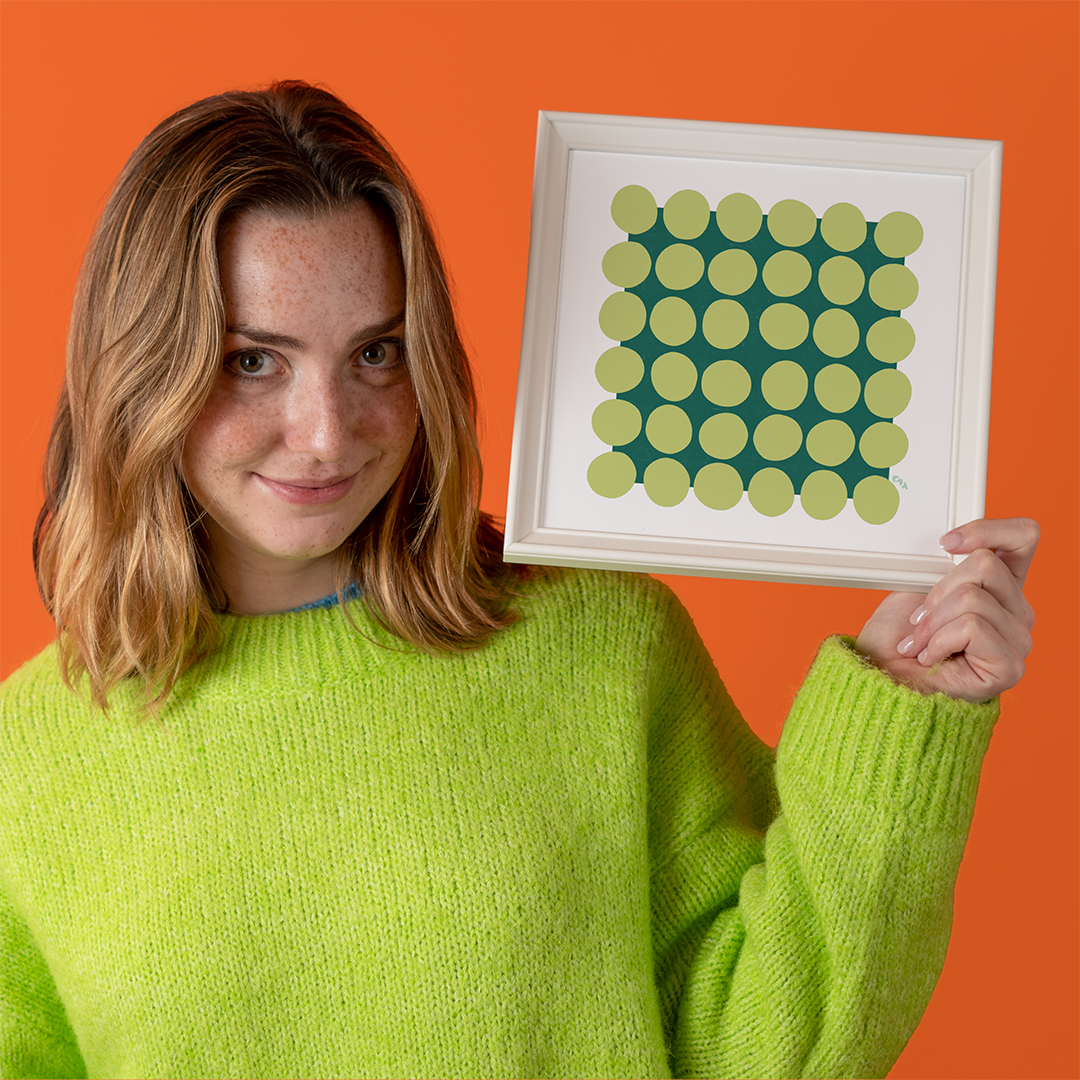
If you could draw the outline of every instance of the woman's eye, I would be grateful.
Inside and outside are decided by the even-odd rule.
[[[270,355],[261,349],[246,349],[233,354],[226,360],[226,367],[234,374],[242,377],[265,376],[275,369],[276,363]]]
[[[363,348],[359,354],[364,366],[373,367],[393,367],[400,357],[400,346],[396,341],[386,340],[371,343]]]

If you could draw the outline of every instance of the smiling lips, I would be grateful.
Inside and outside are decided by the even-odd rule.
[[[308,480],[301,480],[297,482],[284,482],[271,479],[258,473],[254,474],[261,484],[273,494],[290,503],[302,505],[317,505],[335,502],[346,495],[354,483],[356,474],[331,482]]]

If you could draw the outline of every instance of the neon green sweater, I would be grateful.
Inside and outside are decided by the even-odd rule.
[[[350,631],[339,608],[224,621],[224,646],[185,677],[157,723],[134,724],[133,693],[102,716],[60,685],[52,649],[25,665],[0,692],[1,1068],[4,1076],[454,1077],[883,1076],[915,1026],[939,973],[949,932],[952,891],[995,708],[917,696],[863,665],[839,638],[826,642],[795,702],[774,762],[736,713],[682,607],[662,585],[638,576],[551,571],[532,586],[521,623],[471,655],[428,657],[400,647],[351,604],[371,640]]]

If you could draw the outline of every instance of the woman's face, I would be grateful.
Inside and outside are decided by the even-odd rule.
[[[253,614],[292,607],[324,596],[335,589],[334,553],[392,486],[407,459],[417,428],[416,403],[401,347],[406,289],[396,239],[366,202],[318,219],[283,217],[260,211],[244,212],[221,232],[219,260],[227,323],[222,368],[214,390],[187,437],[182,456],[183,476],[194,498],[205,511],[211,558],[235,609]]]

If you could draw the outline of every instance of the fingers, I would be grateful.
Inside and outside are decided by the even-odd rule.
[[[972,587],[983,590],[993,597],[1001,607],[1029,631],[1034,623],[1034,612],[1023,593],[1021,582],[1007,566],[999,553],[983,548],[975,550],[960,564],[934,585],[926,597],[923,605],[912,613],[910,620],[913,625],[919,625],[928,614],[941,608],[947,599],[960,589],[965,597],[971,595]]]
[[[1014,685],[1023,675],[1026,657],[1031,650],[1034,614],[1021,589],[1038,542],[1038,525],[1027,519],[971,522],[942,538],[942,547],[968,557],[938,582],[909,617],[912,632],[896,645],[899,655],[931,672],[946,661],[952,661],[935,676],[950,693],[974,700],[996,695]]]
[[[929,667],[958,652],[967,652],[973,664],[982,663],[1018,679],[1023,670],[1023,660],[1031,650],[1032,640],[1029,626],[1005,609],[991,593],[972,581],[965,581],[952,590],[936,605],[920,618],[911,635],[898,645],[898,652],[909,657],[917,657],[919,663]]]
[[[1024,674],[1026,652],[1015,648],[999,634],[996,627],[971,611],[949,622],[931,638],[926,647],[918,656],[919,663],[931,673],[937,665],[955,664],[962,670],[957,672],[957,680],[975,684],[953,693],[971,700],[988,700],[1017,684]]]
[[[1034,520],[1027,518],[983,519],[970,522],[951,531],[941,538],[941,546],[952,554],[969,554],[984,547],[994,552],[1022,586],[1035,553],[1039,539],[1039,526]]]

